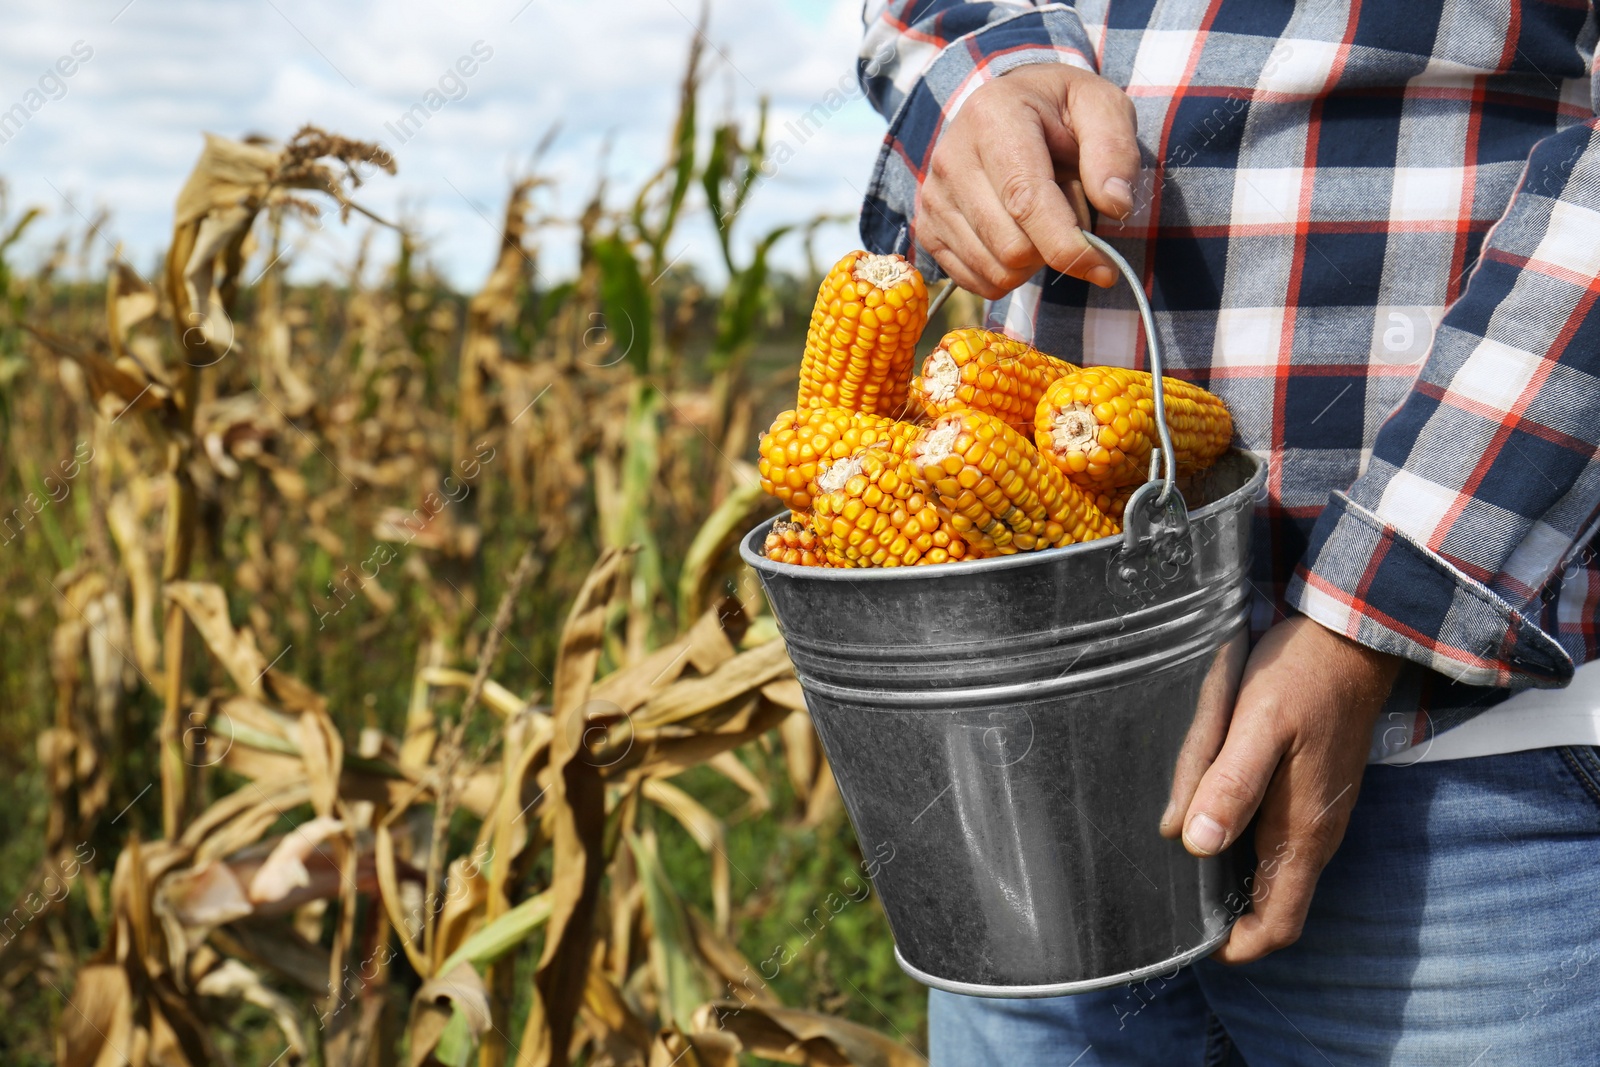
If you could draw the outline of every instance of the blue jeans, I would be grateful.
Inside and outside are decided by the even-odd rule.
[[[1302,938],[1291,947],[1239,968],[1203,960],[1170,978],[1073,997],[1027,1001],[991,1000],[931,992],[929,1007],[933,1067],[1008,1065],[1079,1067],[1260,1067],[1401,1064],[1411,1067],[1558,1067],[1600,1064],[1600,749],[1568,747],[1400,767],[1369,766],[1344,842],[1319,881]]]

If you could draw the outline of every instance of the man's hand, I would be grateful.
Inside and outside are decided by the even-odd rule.
[[[993,300],[1007,293],[1045,266],[1107,288],[1115,282],[1116,269],[1083,240],[1073,202],[1063,188],[1076,182],[1098,211],[1119,219],[1133,208],[1133,185],[1141,169],[1132,100],[1112,83],[1092,73],[1067,65],[1041,64],[1017,68],[975,90],[937,141],[916,207],[916,239],[959,286]]]
[[[1236,840],[1259,809],[1255,838],[1258,865],[1252,890],[1253,911],[1237,920],[1230,939],[1213,957],[1235,965],[1254,960],[1297,941],[1320,873],[1341,842],[1367,760],[1373,727],[1401,662],[1399,658],[1363,647],[1305,617],[1295,616],[1271,628],[1249,656],[1223,748],[1207,770],[1180,772],[1172,803],[1162,821],[1161,832],[1169,838],[1181,834],[1190,853],[1213,856]]]

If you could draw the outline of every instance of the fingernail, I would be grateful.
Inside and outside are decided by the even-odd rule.
[[[1116,273],[1112,268],[1104,266],[1097,266],[1089,271],[1086,278],[1089,282],[1103,288],[1109,288],[1115,283]]]
[[[1225,839],[1225,832],[1222,826],[1209,816],[1200,812],[1191,818],[1184,834],[1185,841],[1193,851],[1210,856],[1221,850]]]
[[[1128,180],[1118,177],[1113,177],[1106,180],[1102,187],[1105,194],[1109,198],[1127,203],[1131,207],[1133,200],[1133,188]]]

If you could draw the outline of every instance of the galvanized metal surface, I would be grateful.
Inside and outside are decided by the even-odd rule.
[[[831,570],[774,563],[760,555],[766,524],[745,539],[741,555],[761,576],[874,879],[906,970],[921,982],[956,992],[995,996],[1054,996],[1114,985],[1166,971],[1220,944],[1238,911],[1249,857],[1238,852],[1200,861],[1156,832],[1179,761],[1209,761],[1221,747],[1246,649],[1248,530],[1266,470],[1255,458],[1234,452],[1210,476],[1220,500],[1189,515],[1182,533],[1160,527],[1130,551],[1122,536],[1061,549],[927,568]]]

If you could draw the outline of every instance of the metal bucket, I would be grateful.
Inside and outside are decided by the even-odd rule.
[[[1252,858],[1238,846],[1219,857],[1198,860],[1156,830],[1181,766],[1191,781],[1220,750],[1246,654],[1251,512],[1267,472],[1259,459],[1232,451],[1205,476],[1207,504],[1190,513],[1172,484],[1170,467],[1129,501],[1124,535],[1070,547],[932,567],[838,570],[776,564],[760,552],[770,522],[743,540],[740,554],[760,574],[893,932],[902,969],[926,985],[961,994],[1000,997],[1063,996],[1170,973],[1221,944],[1247,899],[1242,886]],[[1131,271],[1113,252],[1140,300],[1158,384],[1160,363],[1147,305]]]

